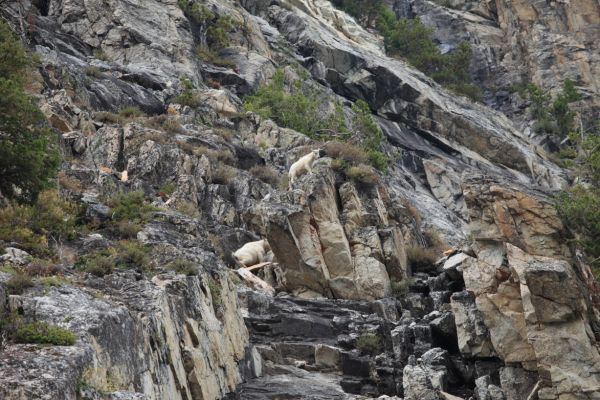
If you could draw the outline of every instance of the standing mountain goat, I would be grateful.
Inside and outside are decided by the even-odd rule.
[[[248,267],[264,262],[267,258],[267,254],[271,249],[267,239],[247,243],[233,253],[232,255],[238,265],[242,267]]]
[[[300,177],[304,172],[312,173],[311,167],[314,162],[320,155],[320,151],[318,148],[303,156],[291,165],[289,172],[289,188],[291,189],[292,185],[296,178]]]

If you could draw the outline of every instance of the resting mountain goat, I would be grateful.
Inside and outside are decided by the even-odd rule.
[[[267,239],[247,243],[233,253],[232,255],[236,262],[239,266],[244,267],[249,267],[260,263],[265,262],[267,254],[271,249]]]
[[[291,165],[289,172],[289,188],[291,189],[293,182],[300,176],[305,172],[312,173],[311,167],[314,162],[320,155],[320,151],[318,148],[303,156]]]

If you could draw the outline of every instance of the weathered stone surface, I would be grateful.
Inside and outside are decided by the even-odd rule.
[[[508,366],[500,369],[500,374],[499,374],[502,390],[507,400],[512,400],[527,399],[538,381],[538,377],[537,372],[527,371],[522,368]]]
[[[469,292],[464,291],[459,293],[455,293],[451,298],[451,303],[456,325],[458,341],[458,347],[463,354],[471,356],[488,357],[495,355],[494,349],[489,336],[489,331],[484,322],[483,316],[475,304],[475,298]]]

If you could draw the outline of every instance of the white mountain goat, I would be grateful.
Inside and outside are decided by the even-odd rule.
[[[267,239],[257,241],[245,243],[242,247],[235,251],[232,255],[236,262],[240,267],[248,267],[267,261],[267,254],[271,249]]]
[[[303,156],[291,165],[289,172],[289,189],[291,189],[293,182],[300,176],[306,172],[312,173],[312,166],[315,161],[320,155],[320,151],[318,148]]]

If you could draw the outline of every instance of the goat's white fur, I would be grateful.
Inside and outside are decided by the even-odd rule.
[[[244,267],[248,267],[264,262],[267,258],[267,254],[271,249],[267,239],[251,242],[246,243],[232,254],[233,257],[240,266]]]
[[[316,149],[303,156],[291,165],[289,172],[289,182],[290,188],[295,180],[305,172],[312,173],[312,165],[319,156],[320,150]]]

